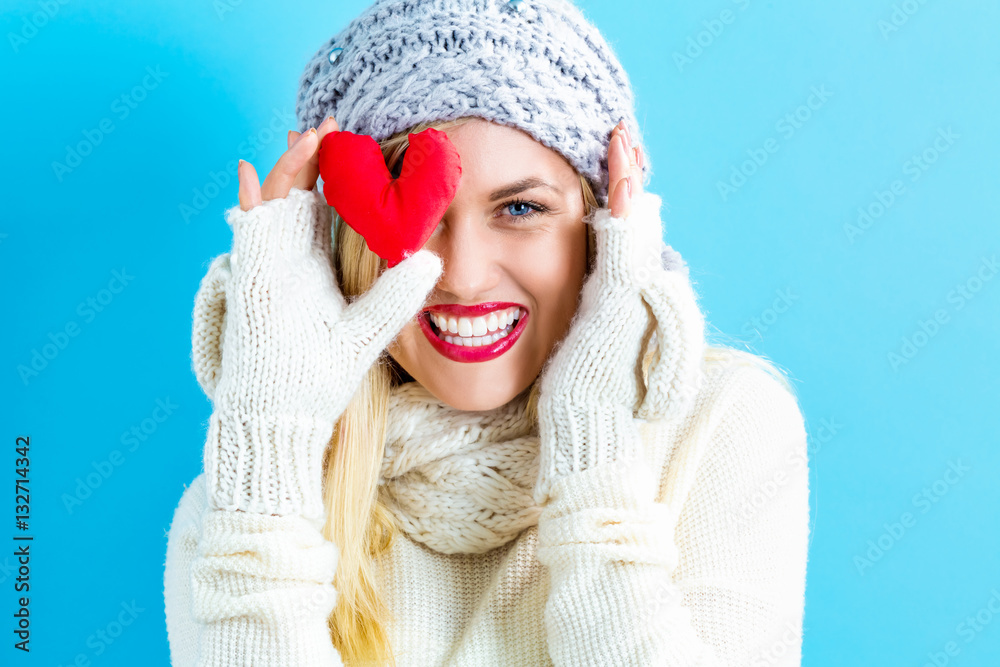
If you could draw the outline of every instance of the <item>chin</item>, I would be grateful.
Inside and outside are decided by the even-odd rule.
[[[456,409],[466,411],[482,411],[495,409],[508,403],[531,386],[537,374],[512,372],[493,364],[450,364],[454,368],[435,368],[425,365],[406,363],[392,357],[395,366],[399,369],[398,374],[402,382],[414,381],[420,384],[438,400]]]
[[[530,387],[540,372],[540,364],[534,362],[539,356],[531,344],[534,340],[530,337],[520,339],[517,346],[495,359],[479,363],[464,363],[445,359],[426,341],[421,339],[423,333],[406,331],[387,349],[403,381],[416,381],[443,403],[461,411],[483,411],[496,409],[508,403]]]
[[[492,410],[507,404],[531,385],[531,381],[504,386],[497,383],[494,374],[490,374],[477,381],[473,380],[449,382],[441,375],[432,375],[423,381],[418,377],[414,378],[440,401],[456,409],[466,411],[481,411]]]

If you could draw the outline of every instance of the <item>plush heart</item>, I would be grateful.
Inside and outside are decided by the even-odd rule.
[[[408,135],[409,145],[405,153],[399,177],[393,179],[385,163],[380,147],[371,136],[339,131],[326,134],[319,148],[319,170],[323,180],[323,193],[327,201],[350,227],[364,237],[370,250],[388,261],[388,267],[392,267],[421,248],[434,230],[454,198],[461,175],[460,155],[443,131],[429,128],[419,133]]]

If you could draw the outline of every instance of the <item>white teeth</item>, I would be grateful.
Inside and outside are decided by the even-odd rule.
[[[430,318],[439,330],[439,337],[451,344],[474,347],[486,345],[490,345],[510,333],[513,329],[512,323],[523,316],[523,311],[518,308],[509,308],[504,310],[494,311],[484,316],[472,318],[448,316],[430,313]]]

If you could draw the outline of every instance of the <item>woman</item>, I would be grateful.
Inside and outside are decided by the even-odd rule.
[[[240,163],[239,206],[227,211],[234,248],[214,261],[197,294],[193,341],[195,373],[213,404],[201,475],[184,491],[170,529],[165,576],[167,621],[173,665],[788,665],[799,664],[809,521],[806,439],[802,416],[785,378],[757,356],[704,345],[703,320],[682,258],[662,241],[659,198],[642,187],[650,165],[640,146],[628,79],[607,43],[574,6],[562,0],[383,0],[374,4],[318,52],[302,76],[297,112],[301,131],[261,185],[251,164]],[[340,129],[376,137],[393,175],[405,161],[409,135],[430,127],[445,133],[461,157],[461,182],[442,219],[422,248],[391,268],[328,206],[318,188],[320,143]]]

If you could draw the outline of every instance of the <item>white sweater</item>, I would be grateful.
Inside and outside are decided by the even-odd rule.
[[[796,400],[779,381],[740,352],[730,351],[704,363],[705,380],[690,412],[681,420],[640,423],[643,465],[621,476],[612,468],[596,468],[572,475],[530,525],[496,548],[482,553],[441,553],[404,530],[380,565],[380,586],[398,622],[389,628],[398,666],[668,665],[799,666],[809,528],[807,437]],[[298,516],[276,516],[208,509],[203,473],[183,492],[169,532],[164,578],[166,617],[173,666],[242,665],[332,666],[342,664],[329,639],[326,621],[337,600],[331,583],[339,554],[314,522]],[[655,503],[646,502],[643,490],[655,485]],[[609,521],[621,530],[608,532]]]

